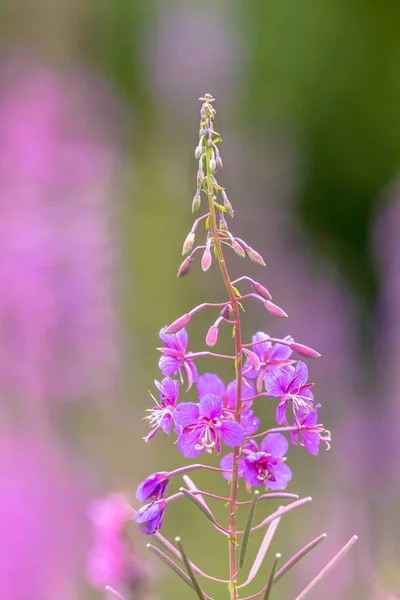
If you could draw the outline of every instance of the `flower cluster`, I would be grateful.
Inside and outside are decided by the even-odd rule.
[[[191,463],[171,472],[161,471],[151,474],[138,486],[137,499],[144,504],[133,516],[143,533],[153,535],[177,559],[183,561],[187,574],[155,545],[147,545],[156,554],[196,591],[200,600],[205,598],[195,574],[229,584],[231,600],[238,600],[237,578],[242,568],[249,534],[310,499],[299,500],[273,514],[258,525],[252,526],[255,504],[260,499],[275,497],[298,499],[293,494],[283,493],[292,477],[291,468],[285,463],[290,441],[317,456],[321,440],[329,449],[330,433],[318,421],[318,408],[312,390],[314,384],[308,382],[308,368],[301,358],[316,358],[320,356],[316,350],[295,341],[293,337],[274,338],[259,330],[247,344],[242,339],[241,310],[249,300],[260,302],[272,317],[287,317],[286,312],[273,302],[269,291],[263,284],[245,275],[231,281],[224,254],[226,247],[260,265],[265,265],[263,258],[243,240],[231,234],[226,217],[233,217],[233,208],[215,175],[223,167],[218,145],[221,140],[214,128],[215,110],[212,97],[207,94],[202,100],[199,141],[194,154],[198,160],[197,187],[192,206],[193,213],[200,209],[203,195],[207,196],[208,210],[195,221],[183,244],[183,255],[187,254],[178,271],[178,277],[188,275],[197,254],[201,254],[201,269],[207,272],[214,260],[219,266],[228,297],[225,302],[200,304],[162,329],[159,366],[163,379],[155,382],[160,397],[151,396],[155,403],[146,418],[151,430],[144,439],[148,442],[161,430],[168,435],[174,434],[178,451],[187,459],[194,459],[205,453],[220,455],[226,447],[232,451],[222,456],[218,467]],[[212,523],[219,533],[228,536],[230,577],[227,581],[207,576],[187,558],[180,538],[176,538],[179,551],[159,533],[168,503],[184,497],[189,498]],[[234,352],[229,356],[208,350],[190,351],[186,328],[194,316],[202,310],[217,310],[218,316],[211,324],[205,337],[207,347],[217,346],[220,328],[231,329],[235,344]],[[217,472],[230,483],[230,497],[224,498],[198,489],[188,476],[183,475],[187,487],[165,498],[168,484],[172,478],[196,469],[208,469]],[[235,379],[226,385],[216,373],[201,373],[200,364],[203,357],[211,357],[221,361],[231,361],[235,371]],[[204,497],[227,501],[229,509],[229,527],[225,528],[216,520]],[[264,429],[256,412],[257,406],[266,402],[275,404],[276,423]],[[251,504],[246,530],[238,531],[235,517],[240,504]],[[246,586],[256,574],[267,548],[264,542],[247,580],[238,587]],[[247,490],[254,495],[251,501],[238,503],[237,496],[240,479],[244,480]],[[279,554],[275,557],[271,578],[261,594],[268,599]],[[204,225],[205,242],[195,246],[196,235],[200,224]],[[178,401],[181,384],[189,394],[189,401]],[[305,553],[326,538],[324,533],[306,547]],[[237,550],[241,534],[243,538],[239,558]],[[338,558],[355,542],[353,537]],[[280,576],[289,568],[284,565],[276,576]],[[242,291],[241,287],[250,284],[251,292]]]

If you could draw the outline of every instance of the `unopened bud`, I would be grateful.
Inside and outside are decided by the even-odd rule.
[[[216,163],[215,159],[211,159],[209,165],[210,165],[210,169],[213,174],[216,170]]]
[[[223,205],[225,208],[230,217],[233,217],[234,213],[232,206],[226,195],[225,191],[224,190],[220,193],[222,193],[223,201]]]
[[[194,244],[195,238],[195,233],[191,231],[190,231],[187,236],[184,242],[182,251],[182,255],[184,255],[191,251],[192,248]]]
[[[189,321],[190,321],[191,317],[189,314],[185,314],[176,320],[171,324],[167,327],[164,333],[169,334],[174,334],[178,332],[186,326]]]
[[[255,369],[257,372],[260,368],[260,360],[258,356],[255,352],[249,351],[246,352],[249,361],[253,369]]]
[[[223,164],[222,160],[220,156],[219,155],[216,159],[216,164],[218,168],[218,169],[222,169],[223,168]]]
[[[203,137],[205,133],[205,129],[204,127],[200,127],[199,132],[199,136],[201,139],[202,135]]]
[[[227,223],[223,215],[221,213],[219,224],[219,229],[222,230],[227,231],[228,229]]]
[[[200,168],[197,174],[197,184],[198,188],[201,188],[202,185],[205,177],[204,173],[205,172],[201,169]]]
[[[236,254],[240,257],[245,257],[245,252],[241,245],[234,239],[231,240],[233,250],[234,250]]]
[[[181,264],[178,271],[177,276],[180,277],[186,276],[189,272],[193,261],[194,259],[190,256],[188,256]]]
[[[306,358],[317,358],[321,356],[322,355],[312,348],[305,345],[294,342],[290,344],[290,349],[291,349],[300,355]]]
[[[209,329],[206,336],[206,344],[211,347],[215,346],[216,342],[217,344],[219,330],[217,326],[216,325],[212,325]]]
[[[230,319],[231,313],[231,309],[229,304],[228,304],[221,310],[220,315],[221,317],[225,319]]]
[[[199,192],[198,190],[194,196],[192,204],[192,213],[194,213],[198,211],[200,207],[201,203],[201,197]]]
[[[195,152],[195,158],[198,159],[199,159],[202,153],[203,149],[201,145],[200,145],[196,147]]]
[[[250,247],[247,248],[247,253],[251,261],[262,266],[266,266],[264,260],[260,254]]]
[[[212,257],[210,249],[206,247],[201,260],[201,266],[203,271],[207,271],[210,267],[212,262]]]
[[[273,298],[272,297],[269,291],[263,286],[259,283],[257,282],[253,282],[252,286],[253,288],[256,292],[267,300],[271,300]]]
[[[287,313],[281,308],[268,300],[264,303],[265,308],[273,315],[279,317],[288,317]]]

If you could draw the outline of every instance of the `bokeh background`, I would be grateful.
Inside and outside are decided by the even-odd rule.
[[[105,535],[93,530],[89,501],[122,492],[133,505],[136,485],[146,474],[183,464],[174,445],[161,435],[146,446],[142,440],[147,431],[142,419],[157,370],[158,330],[199,302],[220,299],[224,291],[215,268],[204,276],[197,265],[188,279],[176,280],[182,242],[191,226],[191,203],[195,187],[199,96],[210,91],[217,99],[217,130],[223,133],[224,184],[235,210],[234,230],[265,256],[267,267],[262,271],[233,257],[231,270],[260,278],[291,317],[282,324],[254,307],[245,314],[245,336],[259,329],[278,335],[287,335],[319,349],[323,357],[310,365],[325,426],[332,430],[333,448],[316,459],[298,448],[290,449],[289,462],[295,475],[288,491],[313,496],[313,503],[284,518],[272,548],[287,557],[324,530],[329,539],[274,588],[274,600],[294,598],[354,532],[361,537],[346,560],[310,595],[310,599],[393,600],[400,594],[399,484],[400,232],[400,76],[399,3],[395,0],[310,0],[193,2],[181,0],[2,0],[0,7],[0,464],[0,579],[3,598],[22,600],[105,598],[101,575],[110,568],[108,556],[97,558],[96,577],[86,564]],[[201,567],[221,576],[227,575],[226,550],[192,505],[171,506],[164,530],[168,536],[180,535]],[[187,598],[186,587],[145,551],[145,541],[130,522],[126,528],[138,583],[131,597]],[[191,349],[202,349],[210,317],[204,312],[189,328]],[[217,477],[198,475],[196,481],[224,494],[228,486]],[[219,598],[227,591],[209,587],[211,595]],[[117,588],[122,557],[114,572]],[[233,375],[223,369],[220,373],[227,382]],[[262,417],[273,419],[266,405]]]

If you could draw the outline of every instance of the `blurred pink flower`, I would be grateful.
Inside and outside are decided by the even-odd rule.
[[[112,298],[112,269],[115,264],[111,230],[114,200],[111,194],[112,172],[117,165],[114,141],[104,123],[113,122],[113,109],[103,91],[83,77],[61,76],[30,60],[4,62],[0,67],[0,289],[0,397],[15,398],[37,405],[50,399],[68,399],[99,393],[112,378],[115,363],[116,329]],[[101,119],[107,109],[107,120]]]
[[[76,473],[76,469],[60,447],[51,442],[33,439],[25,431],[11,437],[0,437],[0,460],[1,482],[0,507],[0,576],[2,595],[11,600],[68,600],[75,595],[74,582],[82,568],[87,532],[84,510],[85,502],[82,484]]]

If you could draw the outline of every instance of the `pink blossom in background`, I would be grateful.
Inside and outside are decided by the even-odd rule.
[[[57,73],[26,57],[22,60],[2,60],[0,68],[0,398],[19,400],[34,408],[51,399],[71,399],[96,394],[104,394],[113,377],[116,363],[116,323],[112,296],[116,264],[112,229],[114,210],[113,184],[119,160],[116,141],[111,135],[115,108],[105,90],[85,76]]]
[[[81,573],[88,536],[88,528],[85,517],[85,493],[77,468],[61,447],[52,440],[35,439],[27,431],[21,431],[10,436],[2,435],[0,439],[0,470],[1,474],[0,513],[0,578],[2,595],[10,600],[69,600],[77,597],[76,580]]]

